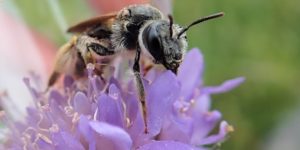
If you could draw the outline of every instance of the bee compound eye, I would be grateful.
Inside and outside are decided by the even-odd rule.
[[[149,38],[148,43],[150,47],[150,49],[155,50],[156,48],[156,50],[160,49],[160,43],[158,37],[154,36],[153,36]]]
[[[156,48],[156,50],[160,48],[160,44],[159,37],[158,33],[152,28],[153,29],[147,30],[145,32],[145,42],[147,43],[145,43],[150,50],[155,50]]]
[[[155,26],[149,26],[145,28],[142,35],[143,39],[143,43],[145,46],[145,47],[157,61],[162,60],[164,55],[163,50],[162,41],[160,40],[160,36],[158,32],[157,31]]]

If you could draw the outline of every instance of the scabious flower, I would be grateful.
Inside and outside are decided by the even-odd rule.
[[[148,134],[144,132],[145,126],[137,97],[137,91],[134,83],[133,77],[128,80],[124,78],[125,72],[120,69],[106,81],[94,74],[94,66],[89,64],[87,68],[87,78],[84,82],[73,79],[69,77],[64,77],[64,86],[62,91],[53,89],[49,94],[45,94],[41,91],[33,88],[29,80],[24,78],[24,80],[34,98],[35,106],[27,109],[27,117],[25,122],[14,123],[2,115],[2,119],[10,130],[10,132],[5,143],[1,145],[3,149],[38,149],[49,150],[53,149],[64,150],[70,149],[79,150],[87,149],[94,150],[98,149],[113,150],[130,150],[134,149],[143,150],[188,150],[193,149],[200,150],[207,149],[207,146],[224,141],[227,136],[234,129],[227,122],[222,120],[222,116],[220,112],[216,110],[210,110],[210,106],[211,102],[210,95],[220,93],[226,92],[234,88],[244,81],[242,77],[229,80],[218,86],[213,86],[209,87],[203,86],[202,75],[204,66],[202,55],[198,49],[193,49],[186,54],[184,61],[181,65],[177,76],[169,71],[163,71],[153,68],[145,75],[144,80],[148,116],[147,121]],[[216,127],[219,129],[217,133],[212,132]]]

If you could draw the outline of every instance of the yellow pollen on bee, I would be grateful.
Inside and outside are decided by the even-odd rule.
[[[70,42],[72,45],[76,45],[78,38],[77,36],[73,36],[70,41]]]

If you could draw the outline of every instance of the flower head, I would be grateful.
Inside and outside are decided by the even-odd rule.
[[[145,125],[143,120],[143,116],[139,108],[139,102],[136,89],[133,82],[133,77],[128,81],[116,75],[111,77],[107,80],[103,80],[98,76],[93,74],[94,65],[87,65],[88,79],[83,82],[75,80],[69,77],[65,77],[63,91],[52,90],[48,95],[32,87],[28,79],[24,81],[29,88],[34,98],[36,107],[27,109],[28,116],[25,122],[21,123],[13,123],[6,118],[2,117],[11,131],[9,138],[3,147],[15,149],[19,148],[38,149],[108,149],[126,150],[137,149],[141,150],[164,149],[164,150],[205,149],[205,146],[217,143],[222,142],[233,129],[227,122],[222,120],[222,116],[220,112],[216,110],[210,110],[210,95],[229,91],[243,82],[244,78],[237,78],[224,82],[222,85],[214,87],[205,87],[201,78],[203,71],[203,59],[201,54],[198,49],[194,49],[187,53],[183,63],[180,68],[177,76],[169,71],[160,71],[154,68],[149,71],[144,78],[144,83],[146,95],[147,110],[148,116],[146,121],[148,130],[148,134],[144,132]],[[220,132],[212,134],[211,132],[217,125]],[[123,75],[126,73],[118,71]]]

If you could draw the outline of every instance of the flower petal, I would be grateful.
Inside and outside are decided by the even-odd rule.
[[[140,150],[203,150],[200,148],[196,148],[191,146],[187,144],[182,143],[173,141],[154,141],[152,142],[144,145],[137,149]]]
[[[200,145],[207,145],[216,143],[221,142],[225,140],[228,133],[233,131],[234,130],[232,126],[228,125],[229,124],[225,121],[222,121],[219,128],[219,133],[215,135],[211,135],[206,138],[201,140]]]
[[[191,135],[191,144],[196,145],[201,145],[201,143],[206,136],[214,129],[216,125],[220,120],[222,116],[220,112],[218,111],[214,111],[199,115],[194,115],[193,118],[194,122],[193,125],[193,129]]]
[[[192,105],[192,109],[193,113],[198,114],[202,113],[207,112],[210,110],[211,104],[211,100],[210,95],[206,94],[202,94],[197,98],[196,98],[194,103]]]
[[[192,120],[189,118],[179,118],[179,116],[169,116],[167,117],[171,120],[167,121],[165,121],[164,124],[163,128],[159,135],[159,140],[170,140],[177,141],[185,143],[189,143],[191,137],[190,136],[190,132],[192,132]]]
[[[120,100],[121,99],[121,95],[120,91],[116,85],[115,84],[111,84],[109,87],[109,91],[108,95],[114,99],[116,100]]]
[[[59,105],[61,106],[65,106],[67,104],[67,100],[66,97],[65,97],[57,91],[56,90],[52,90],[50,93],[49,98],[49,100],[54,101]]]
[[[114,149],[126,150],[130,150],[132,146],[132,141],[129,135],[123,129],[116,126],[111,125],[104,122],[95,121],[91,121],[89,124],[92,129],[98,134],[102,137],[111,141],[113,145],[109,145],[116,148]],[[96,144],[100,144],[102,143],[98,143]]]
[[[36,128],[37,124],[41,118],[40,117],[40,113],[37,109],[30,107],[28,107],[27,110],[27,115],[28,113],[27,120],[28,124],[32,126],[35,126]]]
[[[217,86],[206,87],[203,89],[203,93],[216,94],[227,92],[235,88],[245,81],[245,78],[243,77],[239,77],[237,78],[233,78],[235,79],[228,80],[222,83],[221,85]]]
[[[84,150],[84,148],[78,140],[79,139],[77,139],[67,132],[61,131],[57,132],[59,133],[53,133],[52,138],[54,143],[53,144],[55,145],[55,149],[64,150],[68,149],[77,150]]]
[[[190,98],[194,91],[196,87],[197,87],[202,84],[202,80],[201,79],[204,67],[203,57],[199,49],[194,48],[186,54],[186,55],[183,62],[179,68],[178,75],[178,80],[180,81],[181,85],[181,89],[180,96],[182,96],[186,100]]]
[[[130,135],[134,142],[139,136],[139,135],[143,133],[145,125],[144,124],[144,123],[139,106],[139,102],[138,101],[134,95],[127,95],[125,99],[126,111],[127,117],[126,121],[127,131]]]
[[[89,148],[91,150],[97,149],[96,148],[96,140],[93,135],[92,131],[89,125],[89,121],[88,118],[82,115],[81,114],[80,119],[78,124],[78,128],[80,132],[83,136],[86,142],[88,142]]]
[[[121,108],[122,104],[121,103],[121,99],[119,98],[116,99],[111,97],[104,94],[101,94],[98,98],[98,115],[97,119],[100,121],[103,121],[120,127],[124,127],[124,113],[122,109]],[[112,93],[109,95],[118,95],[120,94]]]
[[[149,70],[146,75],[145,78],[151,83],[159,76],[163,73],[163,71],[156,68],[153,68]]]
[[[74,107],[75,111],[79,113],[79,114],[83,114],[87,115],[93,113],[91,112],[92,108],[91,110],[91,105],[86,95],[82,92],[77,92],[74,97],[73,99],[74,103]]]
[[[172,105],[173,103],[178,97],[180,87],[178,81],[177,83],[176,77],[172,72],[168,71],[167,71],[161,75],[155,80],[153,84],[151,84],[147,93],[147,97],[146,102],[147,100],[148,114],[148,122],[147,120],[149,134],[155,136],[156,135],[160,132],[162,125],[164,118],[165,120],[166,114],[171,112]]]
[[[54,146],[41,138],[39,138],[36,142],[36,143],[38,147],[38,149],[49,150],[53,150],[54,148]]]
[[[70,130],[69,125],[71,122],[71,118],[66,116],[66,115],[61,105],[58,104],[55,100],[51,99],[49,101],[49,107],[50,111],[47,111],[45,112],[49,118],[52,122],[53,123],[57,124],[59,128],[65,130],[63,131],[68,131]]]

